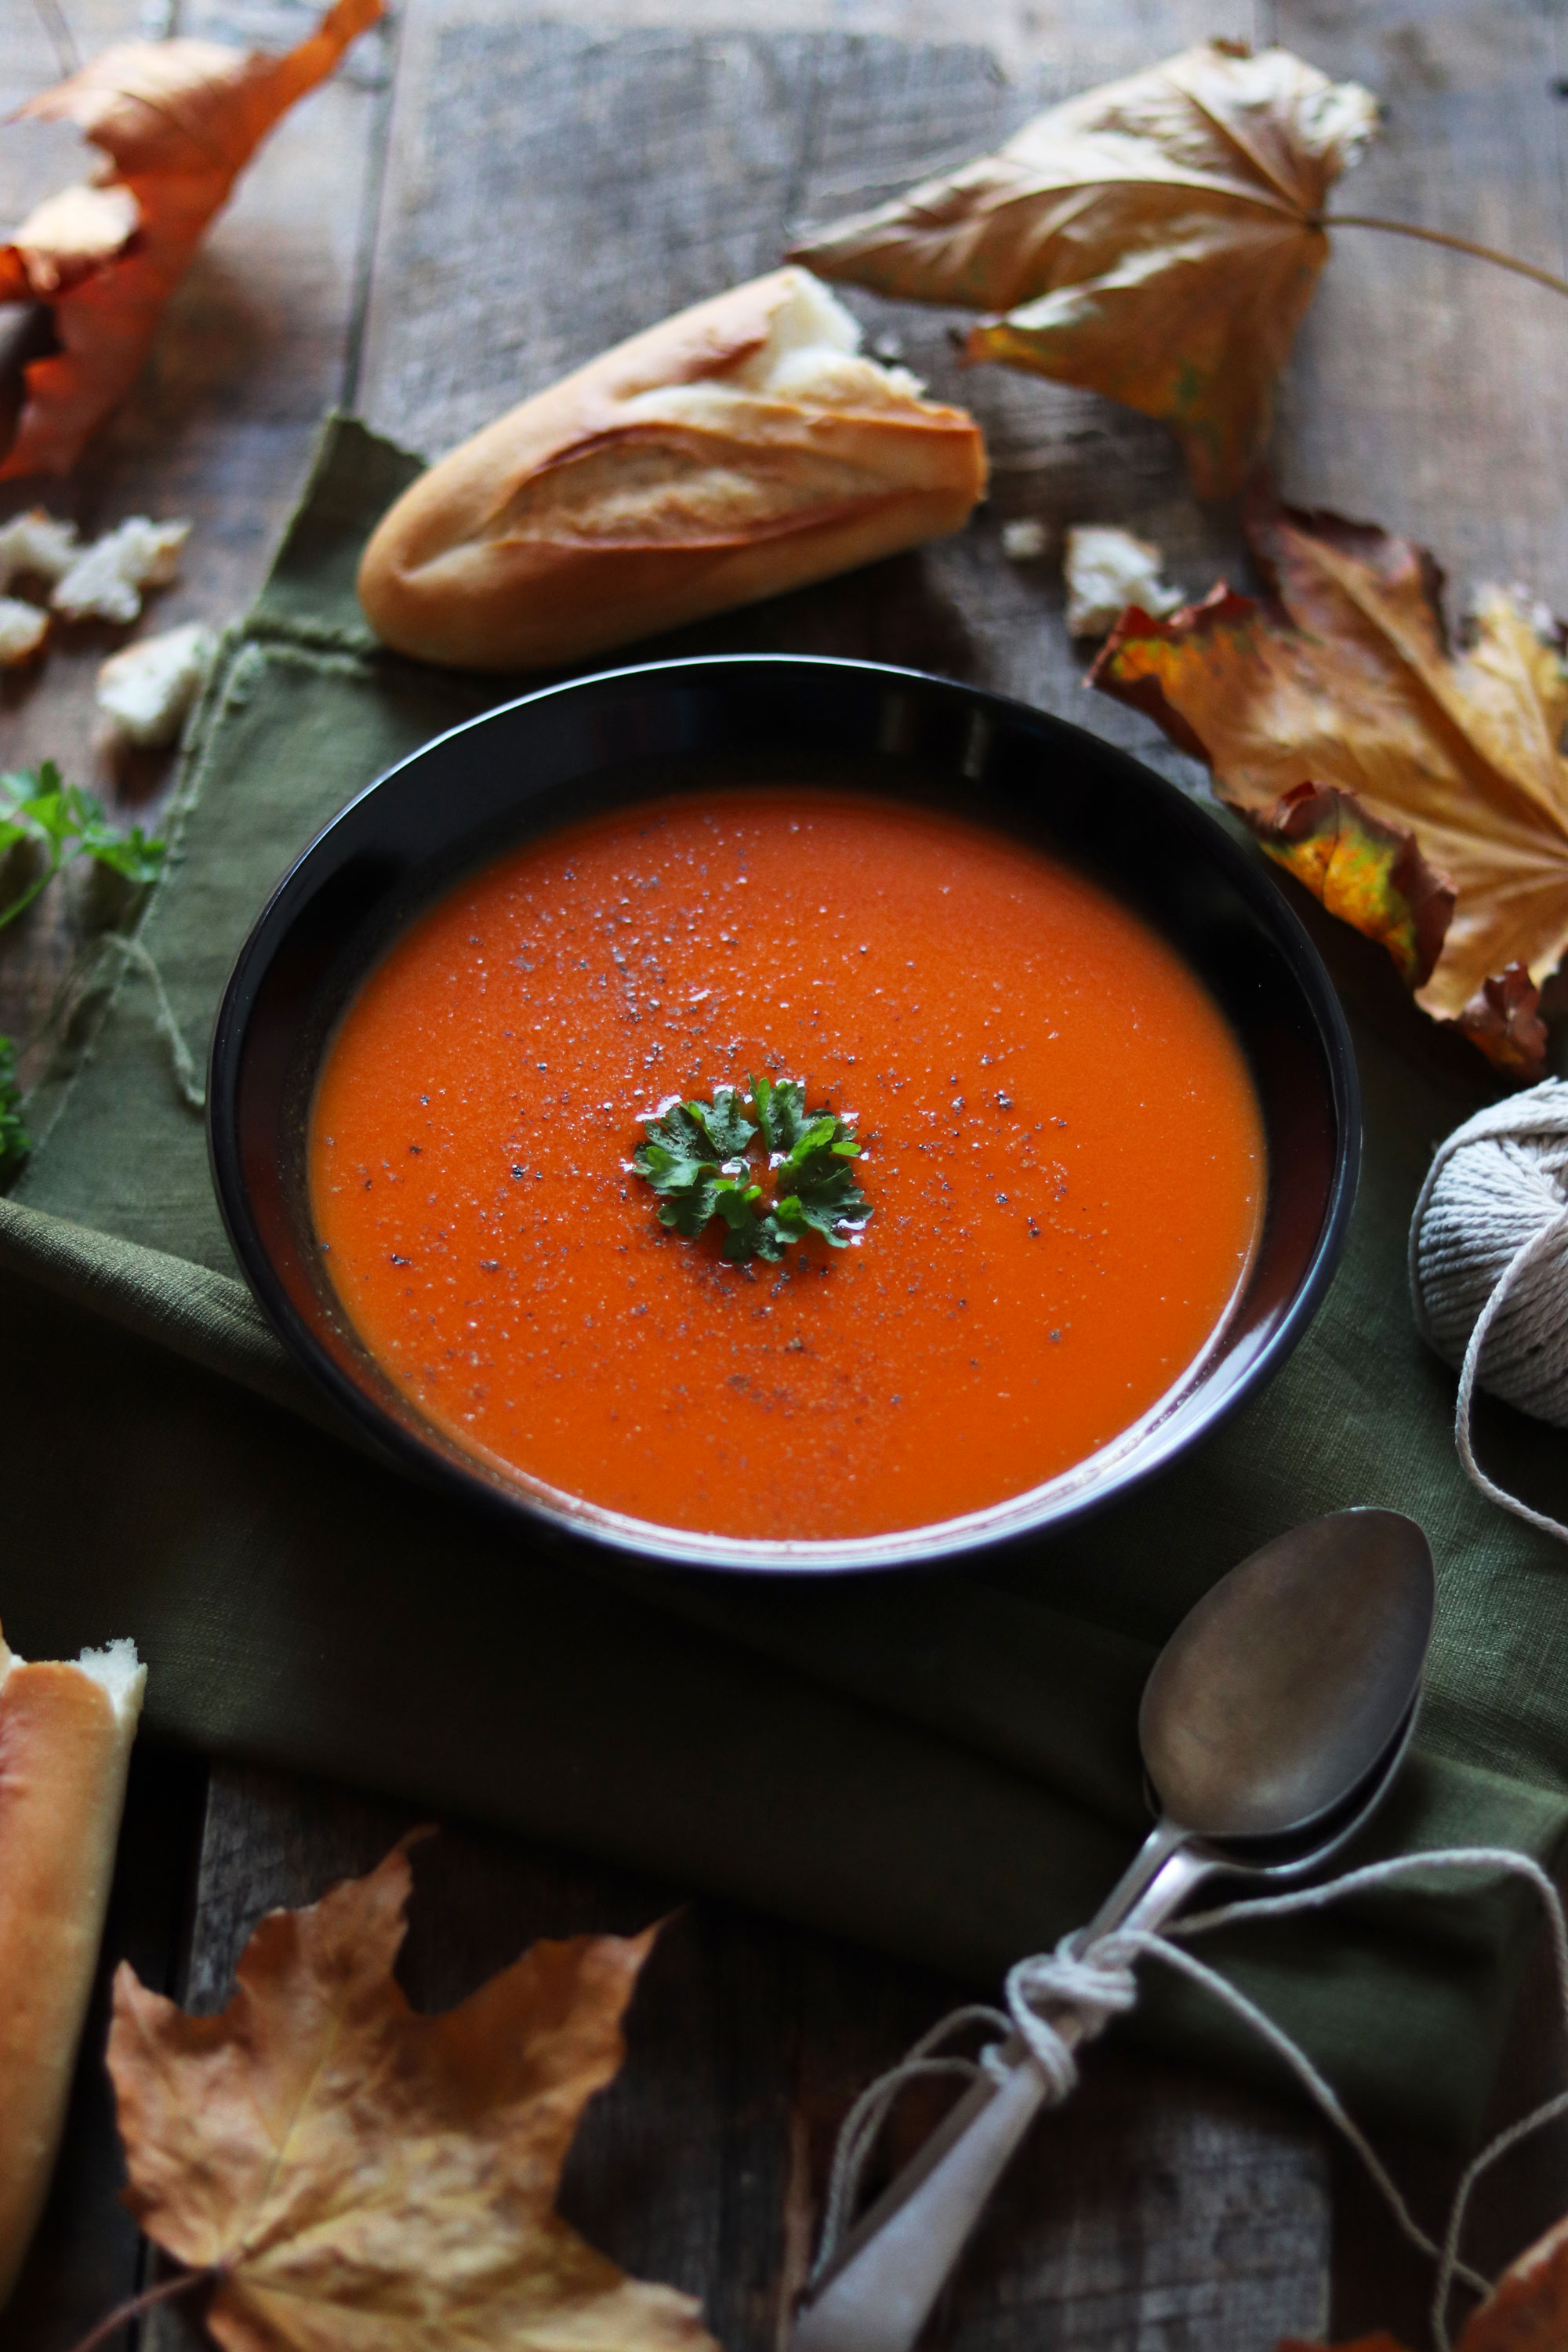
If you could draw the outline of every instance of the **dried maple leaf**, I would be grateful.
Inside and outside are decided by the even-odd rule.
[[[349,43],[379,18],[384,0],[335,0],[314,34],[281,58],[190,39],[117,45],[21,109],[25,117],[71,122],[107,159],[100,177],[42,204],[0,251],[0,301],[37,299],[52,304],[58,351],[26,369],[26,398],[0,478],[69,470],[89,436],[132,384],[166,306],[210,221],[261,139],[295,100],[331,72]]]
[[[1247,514],[1248,538],[1272,593],[1261,603],[1218,589],[1204,603],[1162,621],[1132,608],[1122,616],[1089,676],[1095,686],[1153,716],[1177,743],[1211,762],[1218,793],[1334,911],[1387,945],[1429,1014],[1459,1024],[1501,1069],[1525,1078],[1542,1075],[1545,1033],[1538,1013],[1539,988],[1568,951],[1568,766],[1559,748],[1568,713],[1568,670],[1514,595],[1489,589],[1479,599],[1473,645],[1454,654],[1447,641],[1438,571],[1427,552],[1377,528],[1258,501]]]
[[[365,2345],[444,2352],[454,2343],[522,2352],[716,2352],[693,2301],[669,2288],[634,2282],[579,2237],[552,2210],[558,2175],[586,2100],[616,2074],[624,2052],[619,2022],[655,1933],[540,1943],[454,2011],[432,2018],[414,2012],[391,1975],[404,1935],[410,1872],[402,1846],[367,1877],[338,1885],[312,1907],[264,1917],[238,1965],[235,1995],[221,2015],[195,2019],[119,1969],[109,2053],[130,2177],[127,2201],[148,2234],[182,2263],[217,2275],[205,2321],[228,2352],[348,2352]]]
[[[1005,312],[973,328],[965,344],[970,359],[1005,361],[1112,397],[1174,425],[1200,495],[1221,495],[1239,488],[1268,429],[1274,385],[1330,250],[1321,215],[1330,187],[1376,130],[1377,101],[1355,83],[1336,84],[1291,53],[1215,40],[1041,113],[1000,149],[873,212],[831,227],[793,255],[820,274],[895,296]]]

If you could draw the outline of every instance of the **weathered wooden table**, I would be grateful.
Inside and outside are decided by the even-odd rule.
[[[1479,236],[1563,270],[1568,10],[1553,0],[407,0],[264,149],[188,277],[135,396],[68,484],[21,487],[3,511],[42,495],[90,527],[138,511],[195,519],[185,572],[144,626],[227,615],[254,593],[300,480],[320,413],[340,402],[419,448],[439,449],[622,332],[775,262],[786,236],[990,142],[1043,103],[1214,32],[1284,43],[1385,96],[1387,133],[1354,179],[1354,206]],[[1337,2330],[1393,2322],[1418,2341],[1423,2282],[1358,2180],[1306,2118],[1211,2079],[1104,2047],[1073,2107],[1037,2132],[931,2332],[965,2350],[1093,2346],[1245,2352],[1326,2324],[1331,2274]],[[953,1989],[909,1969],[700,1900],[669,1927],[637,2002],[626,2071],[593,2110],[569,2167],[566,2210],[623,2263],[695,2291],[731,2352],[773,2347],[807,2262],[834,2126],[853,2092],[942,2011]],[[1568,305],[1478,264],[1398,239],[1344,232],[1285,386],[1276,457],[1286,492],[1414,531],[1458,579],[1514,578],[1568,609]],[[872,654],[980,678],[1146,745],[1140,721],[1082,695],[1055,564],[1008,566],[997,543],[1005,519],[1121,520],[1163,542],[1173,575],[1194,592],[1239,565],[1233,519],[1194,505],[1163,431],[1093,398],[990,370],[958,383],[939,318],[866,305],[875,330],[983,416],[997,468],[993,504],[970,532],[924,559],[781,604],[775,643]],[[217,2005],[254,1918],[380,1856],[407,1817],[368,1797],[148,1748],[135,1770],[107,1948],[195,2007]],[[405,1980],[417,2002],[444,2006],[541,1933],[639,1925],[682,1893],[458,1823],[422,1854]],[[118,2161],[101,2067],[100,1998],[53,2201],[0,2345],[57,2352],[139,2281],[145,2253],[114,2200]],[[37,673],[0,686],[6,766],[50,756],[146,819],[167,785],[166,764],[143,757],[111,777],[94,737],[92,675],[118,632],[73,631]],[[77,49],[169,29],[279,46],[300,37],[310,10],[279,0],[65,0]],[[68,955],[67,924],[44,907],[0,943],[0,1029],[30,1035]],[[1496,2261],[1568,2202],[1568,2147],[1560,2139],[1513,2168],[1480,2218],[1481,2252]],[[17,127],[0,134],[0,219],[16,220],[79,160],[69,134]],[[11,0],[0,24],[0,108],[17,104],[59,71],[55,10]],[[1531,2000],[1502,2101],[1520,2101],[1562,2063]],[[1394,2153],[1433,2212],[1447,2183],[1444,2159],[1411,2147]],[[142,2330],[169,2341],[184,2325],[165,2315]]]

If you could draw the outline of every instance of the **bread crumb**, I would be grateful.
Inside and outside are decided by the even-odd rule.
[[[0,669],[17,666],[34,656],[42,644],[49,625],[49,614],[36,605],[0,594]]]
[[[68,572],[81,552],[75,524],[55,519],[43,509],[33,509],[0,523],[0,591],[6,590],[16,577],[37,578],[53,584]]]
[[[1155,616],[1170,613],[1184,602],[1183,593],[1159,577],[1163,556],[1160,548],[1114,526],[1083,525],[1068,530],[1063,569],[1068,591],[1068,628],[1073,636],[1105,636],[1128,604],[1136,604]]]
[[[211,632],[200,624],[193,623],[130,645],[101,664],[95,698],[124,741],[143,748],[161,748],[174,741],[201,687],[215,646]]]
[[[183,520],[156,524],[145,517],[132,517],[82,551],[56,586],[50,601],[55,610],[73,620],[93,617],[120,624],[135,620],[142,608],[142,590],[173,582],[192,525]]]
[[[1004,523],[1002,533],[1002,551],[1009,561],[1023,563],[1037,561],[1046,554],[1048,542],[1047,530],[1043,523],[1033,518],[1021,518]]]

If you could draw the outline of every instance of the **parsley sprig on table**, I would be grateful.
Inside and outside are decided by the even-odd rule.
[[[807,1110],[804,1081],[748,1077],[749,1092],[717,1087],[711,1101],[677,1101],[645,1127],[647,1139],[634,1155],[633,1165],[658,1196],[659,1222],[686,1238],[696,1239],[717,1216],[727,1228],[721,1254],[732,1262],[779,1262],[786,1248],[814,1232],[834,1247],[844,1247],[873,1213],[851,1164],[860,1153],[853,1126],[833,1112]],[[771,1205],[745,1154],[760,1133],[767,1149],[774,1192]]]
[[[0,861],[25,845],[35,853],[34,867],[14,896],[0,900],[0,929],[14,920],[35,901],[65,866],[83,856],[138,887],[152,882],[161,869],[166,845],[135,826],[127,834],[114,832],[97,796],[80,787],[66,784],[55,761],[44,761],[37,769],[0,772]],[[22,1116],[23,1095],[17,1074],[17,1052],[12,1038],[0,1034],[0,1174],[27,1153],[30,1144]]]
[[[41,894],[65,865],[82,856],[139,885],[150,883],[161,870],[165,844],[145,835],[139,826],[121,835],[111,828],[100,802],[89,791],[65,783],[55,762],[46,760],[35,770],[0,773],[0,856],[25,842],[40,853],[39,867],[14,898],[0,904],[0,929],[13,920]]]

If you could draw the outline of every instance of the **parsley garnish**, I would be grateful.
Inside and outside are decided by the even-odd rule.
[[[716,1087],[711,1102],[678,1100],[646,1126],[647,1141],[634,1154],[633,1165],[658,1195],[659,1223],[690,1240],[698,1237],[716,1215],[726,1227],[721,1255],[732,1262],[781,1260],[786,1247],[814,1232],[835,1247],[844,1247],[873,1213],[850,1164],[861,1151],[853,1127],[831,1111],[808,1112],[804,1081],[785,1080],[773,1085],[765,1077],[748,1077],[749,1091]],[[745,1153],[759,1133],[767,1148],[774,1195],[770,1206]]]
[[[123,835],[114,832],[99,800],[88,790],[65,783],[55,761],[44,761],[37,769],[0,773],[0,861],[23,844],[37,853],[37,869],[15,897],[0,905],[0,929],[10,923],[41,895],[63,866],[82,856],[137,886],[151,883],[161,869],[166,845],[135,826]],[[23,1096],[17,1075],[17,1050],[12,1038],[0,1034],[0,1174],[5,1173],[32,1149],[22,1115]]]
[[[46,760],[35,770],[0,773],[0,856],[24,842],[42,852],[41,868],[14,899],[0,907],[0,929],[14,919],[37,898],[66,864],[83,855],[135,884],[149,884],[159,872],[164,854],[164,843],[145,835],[138,825],[123,835],[113,832],[96,796],[82,788],[64,783],[56,763]]]

